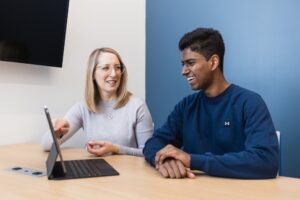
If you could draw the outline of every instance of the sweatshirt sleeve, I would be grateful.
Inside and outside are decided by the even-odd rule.
[[[261,97],[258,95],[253,98],[247,100],[244,106],[244,119],[245,127],[244,131],[246,135],[245,150],[240,152],[230,152],[223,155],[213,155],[212,153],[198,154],[191,154],[191,169],[194,169],[203,171],[210,175],[224,177],[251,179],[259,179],[272,178],[276,177],[278,168],[278,158],[279,152],[278,141],[273,123],[267,107]]]
[[[143,150],[143,153],[147,162],[148,162],[153,166],[155,166],[155,156],[157,152],[168,144],[172,144],[177,147],[181,147],[182,142],[181,139],[180,133],[182,129],[182,102],[180,102],[180,103],[176,105],[174,109],[168,117],[166,123],[160,128],[156,130],[155,131],[153,136],[147,141]]]

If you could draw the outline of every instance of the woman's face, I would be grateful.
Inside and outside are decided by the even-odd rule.
[[[113,99],[117,97],[116,93],[121,81],[122,73],[122,67],[117,56],[114,54],[108,52],[104,52],[99,55],[98,60],[98,64],[95,68],[94,77],[93,77],[96,82],[98,86],[101,97],[104,100],[109,100]]]

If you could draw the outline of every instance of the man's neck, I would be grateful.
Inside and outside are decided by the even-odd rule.
[[[205,95],[209,97],[215,97],[219,95],[223,92],[228,88],[230,84],[225,80],[223,76],[215,80],[213,84],[208,88],[204,91]]]

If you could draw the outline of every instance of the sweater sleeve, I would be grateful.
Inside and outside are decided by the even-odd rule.
[[[136,124],[134,128],[134,132],[137,146],[137,148],[124,146],[119,146],[119,154],[125,154],[137,156],[143,156],[142,152],[145,145],[145,142],[152,136],[153,132],[153,123],[151,115],[145,102],[144,102],[140,105],[139,105],[136,111]]]
[[[68,140],[70,138],[82,127],[82,118],[80,106],[80,103],[77,103],[68,111],[64,118],[65,119],[69,122],[70,126],[69,132],[66,134],[59,140],[60,144],[62,144]],[[53,139],[50,130],[48,130],[43,136],[40,143],[43,150],[46,151],[50,151],[51,146],[53,142]]]
[[[273,178],[277,175],[278,165],[278,159],[279,151],[277,138],[271,117],[266,105],[260,96],[258,95],[252,97],[247,100],[243,108],[245,129],[244,130],[246,137],[245,146],[245,150],[240,152],[229,152],[222,155],[213,155],[212,153],[198,154],[191,154],[191,169],[195,169],[203,171],[210,175],[224,177],[251,179]]]
[[[157,152],[168,144],[172,144],[177,147],[181,147],[182,142],[181,139],[180,133],[182,129],[182,102],[180,102],[180,103],[176,105],[174,109],[168,117],[167,122],[160,128],[155,131],[153,136],[147,141],[143,150],[143,153],[147,162],[148,162],[153,166],[155,166],[155,156]]]

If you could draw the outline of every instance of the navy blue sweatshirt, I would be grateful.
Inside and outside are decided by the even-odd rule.
[[[262,98],[258,94],[235,85],[231,84],[224,92],[215,97],[208,97],[201,91],[186,97],[176,105],[163,126],[155,131],[154,135],[146,143],[143,152],[146,160],[153,166],[155,165],[155,156],[157,152],[168,144],[171,144],[190,154],[191,158],[190,167],[193,170],[200,170],[210,175],[214,176],[249,179],[258,179],[273,178],[277,176],[279,150],[278,141],[273,123],[267,107]]]

